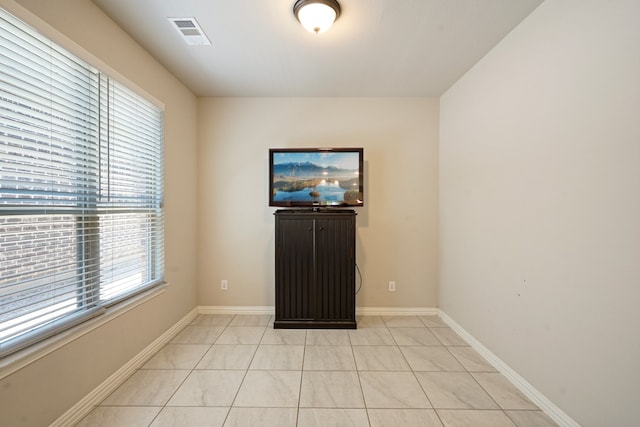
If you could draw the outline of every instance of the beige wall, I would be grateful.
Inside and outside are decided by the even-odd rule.
[[[199,186],[198,303],[207,306],[274,306],[274,208],[268,207],[268,149],[272,147],[365,147],[365,206],[357,209],[357,261],[363,274],[364,284],[356,299],[359,307],[436,307],[437,283],[437,174],[438,104],[437,99],[303,98],[206,98],[199,101],[199,137],[198,166]],[[387,282],[391,280],[397,281],[397,291],[389,294]],[[220,290],[220,279],[229,280],[229,291]]]
[[[440,304],[444,311],[582,426],[637,426],[640,419],[640,373],[639,302],[640,296],[640,104],[640,1],[547,0],[441,98],[440,169]]]
[[[114,71],[165,104],[166,276],[169,286],[165,293],[0,381],[0,424],[8,426],[39,426],[48,425],[159,336],[196,306],[196,263],[195,248],[196,198],[196,137],[197,101],[193,94],[162,67],[89,1],[79,0],[65,0],[47,1],[24,0],[19,3],[40,17],[38,18],[10,0],[0,0],[0,5],[18,16],[64,46],[99,66],[102,61]],[[51,27],[39,19],[45,20]]]

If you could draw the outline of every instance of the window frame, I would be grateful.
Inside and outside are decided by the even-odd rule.
[[[114,315],[127,310],[129,306],[136,305],[141,300],[152,297],[164,291],[165,286],[164,273],[164,109],[154,100],[146,99],[140,95],[138,90],[134,91],[87,62],[80,59],[74,54],[15,17],[10,11],[0,8],[0,19],[16,25],[23,31],[29,31],[32,36],[46,40],[54,51],[78,60],[98,74],[98,115],[103,103],[101,86],[103,77],[107,82],[107,94],[112,83],[133,96],[156,108],[160,117],[160,135],[157,148],[159,162],[155,167],[158,172],[159,189],[160,195],[154,199],[155,206],[143,208],[128,207],[128,213],[157,216],[157,221],[142,224],[158,228],[148,235],[151,243],[146,246],[148,257],[146,266],[152,269],[151,280],[132,287],[113,298],[103,299],[87,295],[87,290],[99,295],[102,287],[95,270],[99,270],[101,263],[86,262],[100,258],[100,241],[95,239],[87,239],[81,236],[77,244],[78,259],[77,266],[77,276],[90,277],[82,282],[82,290],[77,297],[78,306],[86,304],[87,308],[62,317],[34,330],[0,342],[0,368],[9,360],[13,360],[16,354],[30,348],[41,349],[45,341],[57,335],[63,340],[80,324],[107,313]],[[109,211],[96,200],[89,198],[85,200],[85,205],[81,207],[82,201],[78,201],[76,208],[57,211],[49,206],[33,206],[17,207],[11,210],[3,209],[0,202],[0,216],[22,216],[44,214],[60,215],[60,212],[73,215],[76,222],[76,232],[81,235],[85,234],[87,229],[99,229],[100,216]],[[101,150],[103,138],[109,139],[110,135],[99,134],[96,147]],[[101,134],[102,124],[97,122],[96,128]],[[2,283],[0,279],[0,303],[1,301]],[[113,316],[107,316],[104,321],[108,321]],[[98,165],[99,176],[102,165]],[[155,249],[152,256],[149,249]]]

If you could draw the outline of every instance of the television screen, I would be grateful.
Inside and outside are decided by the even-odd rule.
[[[342,207],[363,206],[363,148],[303,148],[301,149],[269,149],[269,174],[270,192],[269,205],[283,207],[303,207],[326,206]]]

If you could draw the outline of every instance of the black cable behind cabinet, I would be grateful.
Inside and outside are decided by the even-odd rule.
[[[275,214],[276,218],[275,285],[276,314],[273,328],[341,328],[356,329],[355,306],[355,211],[351,210],[321,211],[299,210],[278,210]]]

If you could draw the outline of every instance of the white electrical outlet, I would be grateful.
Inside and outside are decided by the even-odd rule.
[[[389,281],[388,286],[388,291],[391,292],[395,292],[396,290],[396,282],[394,281]]]
[[[228,281],[226,280],[221,280],[221,289],[223,290],[227,290],[228,288]]]

